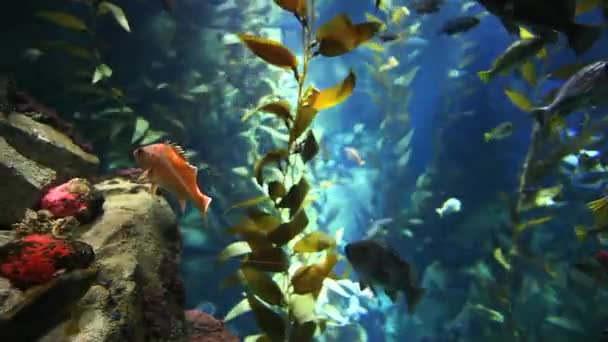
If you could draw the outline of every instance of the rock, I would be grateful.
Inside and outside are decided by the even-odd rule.
[[[92,175],[96,172],[99,162],[97,157],[84,151],[72,141],[72,139],[48,125],[40,123],[25,115],[17,113],[13,113],[6,115],[0,114],[0,135],[22,155],[57,172],[58,181],[64,181],[77,176],[82,177]]]
[[[25,208],[33,207],[41,197],[42,189],[50,185],[56,178],[56,173],[55,171],[25,157],[15,150],[12,146],[8,144],[4,137],[0,137],[0,188],[4,195],[0,197],[0,226],[8,225],[17,221],[23,217]]]
[[[186,318],[190,332],[189,342],[213,342],[217,341],[224,342],[237,342],[240,340],[235,336],[225,327],[224,323],[216,319],[212,316],[206,313],[196,310],[189,310],[185,312]]]

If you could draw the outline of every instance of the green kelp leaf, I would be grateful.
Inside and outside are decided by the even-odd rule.
[[[277,181],[273,181],[268,184],[268,190],[269,196],[273,201],[278,199],[279,198],[284,197],[287,192],[284,185],[281,182]]]
[[[232,243],[226,247],[225,247],[223,251],[219,254],[218,259],[219,262],[223,262],[230,258],[231,258],[251,253],[252,251],[249,245],[246,241],[238,241]]]
[[[249,304],[254,313],[258,327],[269,337],[271,341],[284,341],[286,336],[286,328],[285,323],[282,317],[264,304],[253,295],[250,294],[247,296]]]
[[[324,233],[319,231],[315,231],[306,235],[299,240],[294,246],[294,253],[306,253],[319,252],[324,250],[330,248],[334,247],[336,243],[334,238]]]
[[[505,270],[509,271],[511,270],[511,266],[507,259],[504,255],[503,252],[500,247],[499,247],[495,249],[493,254],[495,259]]]
[[[103,15],[110,12],[113,16],[119,25],[128,32],[130,32],[129,24],[124,12],[121,8],[111,3],[106,1],[102,1],[98,6],[98,14]]]
[[[280,225],[281,221],[274,216],[262,210],[255,208],[250,208],[247,212],[246,216],[243,217],[239,223],[229,228],[228,232],[232,234],[239,234],[246,235],[250,232],[258,232],[267,233],[276,229]]]
[[[99,64],[96,68],[93,75],[92,84],[95,84],[103,79],[108,78],[112,76],[112,70],[108,65],[104,64]]]
[[[274,102],[268,103],[248,113],[243,116],[242,121],[245,121],[254,114],[258,112],[263,112],[270,113],[275,115],[284,122],[288,130],[293,119],[291,113],[291,107],[289,102],[285,100],[280,100]]]
[[[268,234],[269,241],[273,242],[278,246],[282,246],[289,242],[293,238],[299,234],[305,229],[309,222],[307,217],[305,211],[300,211],[291,221],[284,223],[280,225],[274,230]]]
[[[310,189],[308,182],[303,178],[299,182],[299,183],[292,186],[286,196],[282,198],[281,202],[278,205],[279,208],[289,208],[291,218],[299,210]]]
[[[71,14],[66,13],[57,11],[48,11],[44,10],[36,13],[35,16],[46,20],[56,25],[69,29],[79,31],[87,31],[87,26],[82,20]]]
[[[258,334],[254,335],[250,335],[245,337],[243,341],[244,342],[273,342],[269,337],[263,334]]]
[[[290,335],[288,341],[291,342],[296,342],[313,341],[313,339],[317,326],[316,322],[312,321],[310,321],[303,323],[294,323],[290,331]]]
[[[289,261],[285,253],[281,248],[276,247],[274,248],[267,248],[258,250],[254,250],[248,257],[243,264],[245,266],[250,266],[257,269],[262,271],[273,272],[283,272],[288,270],[289,266]]]
[[[248,286],[252,292],[266,302],[272,305],[282,305],[284,302],[284,297],[282,291],[267,273],[258,270],[250,266],[243,265],[241,269]]]
[[[568,318],[564,317],[553,316],[549,316],[545,318],[545,321],[566,330],[583,334],[584,332],[583,328],[582,327],[578,322]]]
[[[268,200],[269,198],[268,196],[264,195],[260,195],[234,204],[227,209],[226,212],[230,211],[231,209],[248,207],[252,206],[257,205]]]
[[[314,107],[310,106],[300,106],[298,110],[294,124],[290,131],[290,142],[295,142],[304,132],[311,124],[318,112]]]
[[[159,142],[162,138],[166,136],[167,134],[166,132],[149,129],[145,132],[145,133],[142,140],[140,142],[141,145],[145,145],[150,144],[155,142]]]
[[[307,162],[316,156],[319,151],[319,145],[314,134],[311,130],[303,143],[302,148],[300,152],[300,156],[305,164]]]
[[[250,311],[251,311],[251,306],[250,308],[249,302],[247,298],[244,298],[231,309],[229,311],[226,315],[222,321],[227,322],[241,315]]]
[[[265,166],[271,163],[277,163],[287,158],[288,156],[288,150],[276,150],[269,152],[256,162],[254,169],[254,174],[258,184],[261,186],[264,182],[263,177],[263,170]]]
[[[149,123],[145,118],[141,117],[137,117],[135,122],[134,129],[132,136],[131,141],[132,144],[138,141],[142,138],[149,128]]]

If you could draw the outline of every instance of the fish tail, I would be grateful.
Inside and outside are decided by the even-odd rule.
[[[422,298],[426,291],[427,290],[423,288],[411,287],[406,290],[406,301],[407,303],[408,311],[411,315],[414,312],[416,307]]]
[[[602,33],[602,28],[599,26],[593,26],[574,23],[566,30],[565,34],[567,35],[569,46],[574,50],[577,55],[581,55],[594,45],[594,44],[600,37]]]
[[[479,77],[484,84],[486,84],[488,83],[490,79],[491,71],[481,71],[477,73]]]
[[[583,242],[587,239],[588,233],[587,229],[583,226],[581,225],[577,225],[574,227],[574,231],[577,241],[582,242]]]

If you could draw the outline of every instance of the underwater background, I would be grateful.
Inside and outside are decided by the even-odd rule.
[[[0,13],[0,75],[20,91],[57,112],[71,137],[100,158],[99,174],[117,174],[139,167],[132,154],[138,147],[168,141],[181,145],[191,164],[198,168],[198,188],[212,200],[204,219],[193,204],[184,213],[171,191],[161,190],[178,216],[182,248],[180,269],[186,293],[184,309],[202,311],[221,319],[239,339],[266,340],[376,341],[601,341],[608,326],[608,266],[599,255],[606,247],[602,235],[608,218],[603,201],[608,179],[604,149],[607,102],[577,107],[567,121],[549,134],[535,136],[533,109],[581,68],[574,65],[608,59],[607,1],[580,0],[576,22],[601,27],[602,33],[591,48],[577,55],[563,34],[513,68],[485,83],[477,73],[491,68],[496,58],[524,36],[507,32],[500,19],[477,1],[395,0],[352,0],[285,1],[277,0],[112,0],[24,0],[7,2]],[[403,292],[394,302],[383,291],[360,288],[361,277],[343,253],[345,245],[368,238],[390,245],[408,267],[409,280],[426,291],[414,310],[409,312]],[[445,33],[446,22],[466,16],[480,21],[453,34]],[[524,163],[537,144],[531,162]]]

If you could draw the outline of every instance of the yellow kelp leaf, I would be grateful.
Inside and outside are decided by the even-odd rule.
[[[256,162],[254,169],[254,175],[258,184],[262,186],[264,182],[263,177],[263,170],[265,166],[271,163],[277,163],[287,158],[288,154],[288,150],[277,150],[269,152]]]
[[[368,12],[366,12],[365,15],[365,19],[369,22],[374,22],[380,24],[381,26],[380,30],[386,30],[387,27],[383,20],[375,15]]]
[[[312,341],[317,327],[317,323],[313,321],[309,321],[304,323],[297,323],[299,322],[294,323],[290,332],[289,341],[297,342],[300,341]]]
[[[521,70],[523,78],[533,87],[536,87],[537,83],[536,72],[534,63],[531,61],[527,61],[529,62],[524,63]]]
[[[223,262],[228,259],[246,254],[253,252],[252,251],[249,245],[246,241],[238,241],[232,243],[226,247],[225,247],[223,251],[219,254],[218,259],[219,262]]]
[[[302,266],[296,271],[292,277],[291,282],[294,288],[294,293],[301,294],[311,293],[316,297],[322,288],[324,279],[329,276],[338,260],[337,254],[329,254],[322,263]]]
[[[42,18],[59,26],[69,29],[80,31],[87,31],[87,26],[83,21],[76,17],[70,14],[62,12],[54,11],[48,11],[44,10],[36,13],[35,16]]]
[[[291,221],[284,223],[280,225],[274,230],[268,234],[268,240],[274,243],[278,246],[282,246],[289,242],[293,238],[299,234],[305,229],[309,222],[305,212],[303,210],[296,214]]]
[[[269,199],[269,197],[265,195],[261,195],[261,196],[254,197],[237,203],[233,205],[226,210],[226,212],[230,211],[232,209],[238,208],[242,208],[256,205],[265,201]]]
[[[250,208],[245,216],[241,220],[239,223],[229,228],[228,232],[232,234],[236,234],[249,235],[249,233],[256,232],[267,233],[277,228],[281,223],[279,219],[260,209]]]
[[[532,103],[527,97],[527,96],[520,92],[513,90],[509,88],[505,88],[505,93],[514,105],[522,111],[525,112],[530,112],[534,107]]]
[[[494,251],[494,257],[499,264],[508,271],[511,269],[511,266],[506,259],[501,249],[500,248],[496,248]]]
[[[273,200],[275,200],[279,198],[284,197],[287,192],[284,185],[281,182],[277,181],[273,181],[268,184],[268,189],[269,197]]]
[[[288,101],[284,100],[277,101],[266,104],[243,116],[241,120],[245,121],[255,113],[260,112],[265,112],[270,113],[275,115],[279,118],[284,121],[288,128],[290,123],[293,119],[291,115],[291,107]]]
[[[381,28],[383,24],[373,21],[354,25],[347,14],[342,13],[337,15],[332,19],[324,24],[317,30],[316,37],[319,47],[317,53],[327,57],[332,57],[344,54],[352,50],[362,43],[372,38]]]
[[[243,342],[272,342],[268,336],[263,334],[257,334],[255,335],[249,335],[244,338]]]
[[[606,211],[608,208],[608,196],[589,202],[587,205],[590,210],[594,212],[602,211]]]
[[[335,86],[320,91],[313,104],[312,103],[312,107],[318,111],[332,107],[346,100],[352,93],[356,84],[356,77],[352,70],[351,70],[345,79],[340,83]]]
[[[404,19],[410,15],[410,10],[406,7],[402,6],[394,9],[391,16],[391,22],[396,25],[399,25]]]
[[[284,297],[282,292],[278,285],[277,285],[267,273],[257,270],[250,266],[242,266],[240,270],[243,274],[249,288],[252,292],[266,302],[272,305],[282,305],[284,302]]]
[[[298,110],[294,124],[290,132],[290,142],[293,142],[297,140],[311,124],[319,111],[311,106],[300,106],[299,110]]]
[[[249,302],[247,298],[244,298],[231,309],[229,311],[226,315],[222,321],[227,322],[247,312],[251,311],[251,306],[250,308]]]
[[[525,28],[523,27],[519,27],[519,34],[521,39],[532,39],[536,37],[535,35]]]
[[[298,294],[292,294],[289,299],[289,305],[290,313],[294,318],[297,322],[302,323],[308,322],[315,319],[315,298],[310,294],[306,294],[302,295]]]
[[[282,8],[297,15],[298,17],[302,18],[306,17],[307,11],[307,0],[274,0],[275,3]]]
[[[113,16],[119,25],[128,32],[130,32],[130,27],[128,21],[124,12],[121,8],[111,3],[106,1],[102,1],[98,6],[98,14],[103,15],[110,12]]]
[[[279,208],[290,208],[290,217],[294,216],[300,208],[310,189],[308,182],[302,177],[299,182],[291,187],[287,194],[281,201],[278,205]]]
[[[279,42],[263,38],[248,34],[240,34],[238,35],[242,42],[246,44],[251,51],[259,57],[268,63],[281,68],[293,70],[297,76],[297,64],[298,66],[297,58],[290,50]]]
[[[324,233],[319,231],[314,232],[310,233],[300,239],[294,246],[294,253],[306,253],[319,252],[324,250],[335,246],[335,240],[330,236]]]
[[[318,153],[320,148],[318,143],[313,132],[311,130],[302,144],[302,147],[300,151],[300,155],[304,163],[305,163],[312,159]]]
[[[529,227],[542,224],[547,222],[553,219],[553,216],[546,216],[548,217],[543,217],[535,219],[530,220],[526,222],[517,224],[516,227],[516,233],[520,233]]]
[[[603,0],[581,0],[576,3],[576,11],[575,15],[577,16],[589,12],[593,10],[599,6],[602,5]]]
[[[278,248],[267,248],[259,250],[255,250],[248,256],[242,266],[250,266],[254,268],[262,271],[273,272],[282,272],[287,271],[289,265],[289,261],[285,253],[282,249],[277,247]]]
[[[271,341],[284,341],[286,336],[286,327],[282,317],[264,304],[253,295],[249,294],[247,297],[250,306],[255,315],[256,321],[259,328],[269,337]]]

